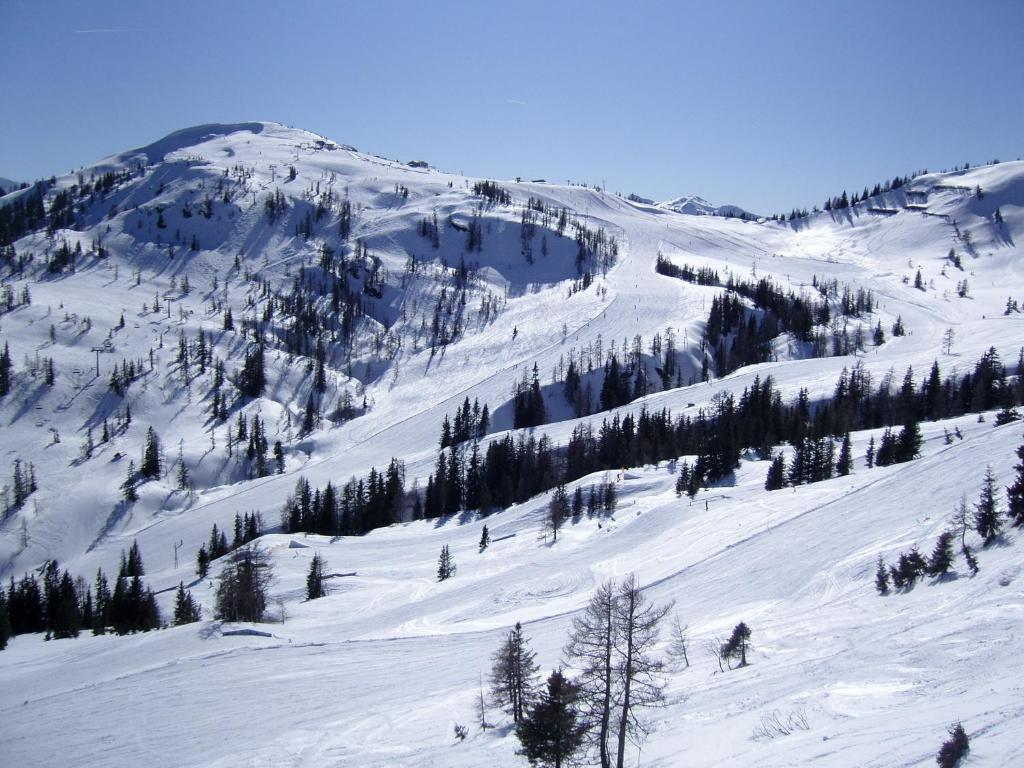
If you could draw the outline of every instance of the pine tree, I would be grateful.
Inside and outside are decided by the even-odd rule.
[[[92,631],[94,635],[104,635],[109,624],[111,595],[107,579],[102,569],[98,569],[95,582],[95,601],[93,615]]]
[[[0,588],[0,650],[4,650],[13,633],[7,601],[2,588]]]
[[[12,379],[13,366],[8,343],[5,342],[3,351],[0,355],[0,398],[10,392]]]
[[[767,474],[765,485],[765,489],[769,491],[777,490],[786,486],[786,479],[787,475],[784,455],[780,453],[773,458]]]
[[[560,768],[569,763],[582,744],[587,726],[579,720],[577,710],[578,686],[564,676],[560,670],[554,670],[547,680],[547,689],[516,726],[516,734],[522,746],[519,752],[527,758],[531,765],[540,765]]]
[[[447,579],[454,575],[456,571],[456,566],[450,553],[448,545],[444,545],[439,556],[437,575],[438,581],[442,581]]]
[[[216,597],[216,613],[218,618],[227,621],[238,621],[259,622],[263,620],[267,599],[267,589],[273,577],[269,555],[256,544],[250,544],[235,551],[222,571]]]
[[[144,449],[141,463],[139,469],[142,476],[150,479],[159,477],[161,471],[160,460],[160,442],[153,427],[151,425],[147,430]]]
[[[138,494],[136,488],[136,470],[134,462],[130,460],[126,477],[121,485],[121,489],[123,493],[123,500],[127,503],[133,503],[138,500]]]
[[[740,622],[735,627],[730,637],[722,647],[721,652],[722,658],[727,661],[739,657],[739,667],[743,667],[747,666],[746,654],[749,647],[749,642],[751,631],[744,622]]]
[[[850,433],[847,431],[844,435],[836,466],[836,473],[840,476],[846,476],[850,474],[853,465]]]
[[[547,514],[545,520],[545,531],[551,531],[553,538],[553,542],[557,542],[558,532],[564,524],[565,518],[568,512],[568,505],[564,485],[558,485],[552,495],[547,508]]]
[[[1020,462],[1015,468],[1016,476],[1013,484],[1006,489],[1008,508],[1008,516],[1014,525],[1018,527],[1024,526],[1024,444],[1015,449]]]
[[[183,582],[179,582],[179,588],[176,594],[174,614],[174,625],[176,626],[199,621],[201,616],[201,609],[196,604],[190,591],[186,591],[184,587]]]
[[[910,461],[919,456],[922,439],[919,426],[917,420],[911,419],[906,423],[896,439],[896,445],[894,455],[895,462],[905,462]]]
[[[981,489],[979,500],[975,507],[974,524],[976,532],[983,538],[986,547],[993,543],[1002,531],[1002,518],[996,502],[995,477],[990,466],[986,470]]]
[[[961,723],[958,722],[948,729],[949,738],[943,743],[936,757],[936,762],[939,768],[957,768],[961,760],[969,753],[969,739]]]
[[[326,596],[325,575],[324,576],[325,563],[319,553],[315,553],[311,561],[310,566],[306,581],[306,596],[307,600],[313,600]]]
[[[78,637],[81,621],[79,606],[79,599],[74,582],[69,572],[65,569],[52,595],[48,596],[48,604],[47,609],[50,616],[50,625],[54,639]]]
[[[489,530],[487,525],[485,524],[482,529],[481,536],[479,544],[479,552],[483,553],[482,552],[489,546],[490,540]]]
[[[129,550],[124,576],[133,577],[146,575],[143,563],[140,549],[136,541],[133,542]]]
[[[878,555],[877,566],[875,578],[875,587],[879,594],[883,596],[888,595],[890,590],[890,584],[889,573],[881,555]]]
[[[197,554],[197,565],[196,572],[200,579],[204,578],[208,575],[210,558],[205,545],[201,546]]]
[[[538,667],[534,659],[536,654],[529,649],[529,639],[524,636],[521,625],[518,621],[493,657],[493,663],[490,677],[492,697],[495,703],[511,715],[515,723],[520,723],[534,697],[534,680]]]
[[[952,566],[954,560],[953,543],[955,534],[951,531],[944,531],[939,535],[932,553],[928,561],[927,568],[927,574],[934,577],[946,574]]]

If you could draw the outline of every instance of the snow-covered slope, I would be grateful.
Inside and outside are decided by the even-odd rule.
[[[138,540],[154,590],[194,582],[193,557],[214,523],[229,530],[235,514],[257,510],[273,525],[300,475],[317,488],[402,458],[409,488],[432,472],[441,422],[467,398],[490,406],[496,435],[511,427],[511,390],[536,364],[545,385],[561,362],[597,346],[620,350],[673,329],[685,382],[701,372],[698,345],[716,289],[656,274],[656,256],[744,279],[769,276],[784,287],[810,294],[815,280],[871,289],[880,305],[869,320],[888,329],[899,316],[909,332],[856,356],[877,380],[911,366],[922,375],[937,357],[945,372],[967,372],[990,346],[1012,365],[1024,340],[1024,316],[1002,313],[1008,298],[1024,300],[1020,239],[1024,225],[1024,162],[926,176],[867,204],[784,224],[685,215],[581,187],[499,181],[513,204],[492,204],[473,191],[474,179],[370,156],[317,135],[268,122],[193,127],[58,179],[46,199],[114,173],[110,188],[77,198],[73,224],[26,234],[13,245],[33,261],[1,273],[16,298],[27,288],[32,300],[0,315],[0,340],[11,345],[15,389],[0,401],[0,471],[6,482],[14,459],[34,465],[40,489],[0,525],[0,576],[17,576],[53,557],[80,574],[115,570],[121,550]],[[522,620],[545,669],[557,665],[571,618],[602,580],[635,571],[655,601],[673,600],[693,634],[693,668],[670,675],[671,704],[654,715],[657,728],[631,765],[926,765],[951,722],[961,718],[974,738],[971,759],[981,766],[1021,762],[1019,628],[1022,600],[1019,531],[982,553],[982,571],[882,599],[871,589],[875,557],[933,541],[963,493],[974,499],[986,463],[1008,485],[1020,425],[993,428],[991,417],[925,425],[924,458],[885,469],[857,465],[852,475],[792,490],[764,492],[765,463],[746,456],[732,485],[678,500],[667,464],[626,470],[614,519],[568,524],[555,547],[538,539],[545,496],[489,517],[493,547],[477,553],[482,521],[473,516],[407,523],[339,540],[268,534],[277,578],[271,590],[289,617],[266,637],[234,637],[213,621],[141,635],[44,642],[42,636],[18,636],[0,656],[0,759],[11,765],[481,765],[522,765],[508,722],[455,744],[452,723],[470,723],[479,677],[505,629]],[[210,372],[183,377],[177,340],[203,332],[229,375],[240,368],[251,340],[241,330],[262,322],[266,296],[316,274],[326,249],[349,260],[362,308],[348,342],[326,333],[326,380],[319,425],[308,435],[299,429],[314,388],[315,353],[277,335],[267,347],[264,396],[235,405],[226,423],[210,418]],[[655,391],[618,411],[696,409],[770,374],[785,398],[828,395],[852,356],[809,359],[799,343],[781,337],[774,360],[704,383]],[[575,292],[577,242],[538,221],[532,238],[522,216],[530,198],[616,240],[618,255],[594,266],[594,285]],[[285,454],[284,473],[257,478],[228,437],[239,412],[260,417]],[[743,620],[754,628],[754,664],[722,675],[700,646]],[[141,485],[138,503],[121,503],[127,463],[139,460],[149,425],[162,437],[168,476]],[[460,261],[470,272],[459,330],[448,344],[430,344],[435,309],[457,290]],[[750,739],[763,713],[805,711],[810,728],[773,741]],[[606,413],[576,419],[555,385],[546,396],[556,422],[537,429],[563,445],[579,422],[599,423]],[[303,578],[315,550],[340,574],[327,599],[303,603]],[[121,399],[108,386],[112,366],[139,360],[141,373]],[[45,268],[64,243],[82,246],[73,271]],[[446,543],[459,572],[443,584],[434,580],[438,550]],[[202,581],[191,588],[211,617],[215,588]],[[466,253],[467,227],[479,221],[483,249]],[[191,474],[191,491],[175,486],[178,456]],[[340,238],[344,200],[351,206],[351,235]],[[945,446],[942,431],[957,426],[966,439]],[[437,216],[438,245],[420,233]],[[54,385],[43,382],[46,357],[54,360]],[[331,418],[349,400],[359,416]],[[854,434],[857,457],[873,433]],[[274,217],[266,205],[278,192],[284,201]],[[105,417],[116,435],[98,442]],[[945,355],[943,337],[952,327],[956,341]],[[114,431],[130,404],[132,423]],[[173,594],[159,595],[166,616]]]

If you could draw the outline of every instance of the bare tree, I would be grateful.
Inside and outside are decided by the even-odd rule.
[[[623,768],[627,738],[636,743],[650,730],[639,716],[639,710],[661,704],[664,700],[665,683],[662,676],[664,662],[653,654],[653,647],[658,641],[660,623],[671,608],[671,604],[660,606],[649,604],[643,595],[634,574],[629,574],[622,582],[617,590],[615,620],[616,635],[617,671],[621,687],[618,722],[618,738],[616,768]]]
[[[574,617],[569,641],[564,650],[566,656],[580,673],[577,680],[581,687],[580,699],[584,717],[590,725],[589,734],[590,746],[598,751],[601,768],[611,768],[609,741],[613,703],[616,695],[616,679],[614,662],[616,597],[613,583],[609,581],[599,586],[582,614]]]
[[[632,573],[618,585],[608,582],[598,587],[583,613],[575,618],[565,654],[579,674],[577,681],[581,688],[580,703],[588,728],[591,748],[597,751],[602,768],[623,768],[626,742],[638,743],[650,730],[639,715],[643,709],[661,704],[664,700],[663,660],[653,654],[653,649],[658,641],[660,623],[671,608],[671,604],[659,607],[648,603],[642,594]]]
[[[714,657],[717,662],[720,673],[725,671],[722,663],[723,659],[722,652],[726,642],[720,637],[717,636],[705,641],[703,646],[706,652]]]
[[[480,729],[485,730],[491,727],[491,724],[487,722],[486,715],[486,701],[483,684],[482,672],[479,679],[479,696],[476,705],[476,713]]]
[[[682,624],[678,614],[674,614],[672,620],[670,630],[670,644],[668,652],[670,657],[685,668],[689,667],[688,653],[690,644],[687,625]]]

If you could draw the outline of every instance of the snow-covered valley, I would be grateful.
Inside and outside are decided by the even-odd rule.
[[[851,474],[772,491],[764,489],[770,461],[744,445],[737,470],[688,496],[675,493],[683,457],[612,467],[569,480],[566,491],[611,482],[618,498],[615,512],[567,518],[555,542],[545,527],[550,491],[484,516],[472,508],[432,519],[412,519],[435,468],[442,425],[467,399],[487,406],[492,418],[480,450],[503,439],[515,424],[515,386],[538,372],[547,418],[530,433],[564,449],[580,426],[667,409],[675,416],[709,413],[769,377],[787,405],[805,391],[813,405],[832,396],[842,374],[857,367],[896,392],[909,366],[919,387],[936,360],[944,377],[968,375],[992,348],[1007,369],[1006,392],[1020,391],[1024,288],[1024,162],[917,176],[854,205],[785,222],[685,214],[585,187],[477,179],[368,155],[320,136],[272,123],[200,126],[0,199],[7,208],[41,193],[48,215],[16,237],[0,266],[5,293],[0,328],[14,367],[10,391],[0,399],[0,475],[6,485],[17,459],[39,484],[15,509],[10,485],[0,530],[0,577],[16,580],[52,560],[90,582],[99,567],[113,576],[123,551],[137,541],[164,620],[169,624],[179,581],[202,606],[202,621],[150,632],[46,640],[43,632],[16,635],[0,656],[0,762],[6,765],[524,766],[510,717],[491,706],[492,730],[476,728],[473,709],[493,654],[512,625],[521,621],[544,675],[561,664],[569,627],[600,584],[634,572],[650,600],[673,608],[690,633],[690,667],[668,670],[666,706],[646,712],[653,729],[626,762],[646,766],[929,765],[950,724],[961,720],[972,738],[970,765],[1010,766],[1023,763],[1021,529],[1011,526],[989,547],[968,532],[981,568],[974,576],[959,557],[950,573],[880,597],[874,585],[876,563],[917,546],[927,555],[964,496],[971,507],[990,465],[1004,510],[1024,432],[1020,421],[996,425],[998,408],[980,406],[922,424],[919,459],[870,468],[864,456],[884,428],[854,430]],[[765,279],[797,297],[823,297],[819,286],[834,284],[831,321],[818,327],[829,356],[813,356],[814,343],[781,329],[764,360],[719,376],[713,350],[703,348],[710,309],[726,283]],[[394,457],[405,467],[400,521],[356,536],[281,531],[282,511],[302,477],[316,490],[386,468]],[[273,573],[267,623],[220,622],[214,618],[220,560],[198,579],[195,556],[215,525],[230,533],[236,515],[260,512]],[[601,371],[612,354],[649,377],[645,392],[610,411],[600,408]],[[741,620],[753,629],[750,666],[723,671],[709,652]],[[130,461],[140,467],[150,426],[162,442],[159,476],[138,482],[135,502],[123,490]],[[280,465],[261,473],[236,430],[256,415]],[[267,379],[258,396],[243,396],[240,375],[260,337]],[[717,272],[717,284],[703,285],[656,272],[657,259]],[[329,565],[328,596],[306,601],[306,575],[317,552]],[[871,291],[871,311],[842,317],[834,309],[844,289]],[[562,394],[570,360],[592,388],[583,408]],[[807,726],[755,739],[773,712]],[[449,546],[458,571],[438,582],[438,552]],[[132,364],[119,395],[110,376]],[[213,386],[219,359],[227,383]],[[478,551],[484,524],[493,543]]]

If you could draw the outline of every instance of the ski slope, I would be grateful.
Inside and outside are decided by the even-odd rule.
[[[745,458],[734,484],[679,501],[669,465],[625,470],[615,519],[576,520],[553,545],[539,538],[544,497],[487,518],[494,545],[478,554],[481,520],[473,516],[398,525],[357,538],[265,536],[277,573],[271,594],[284,605],[285,623],[257,626],[273,637],[229,635],[214,621],[142,635],[55,641],[20,635],[0,657],[0,762],[13,765],[264,765],[524,765],[505,716],[490,712],[499,727],[455,742],[453,723],[470,724],[480,676],[507,628],[522,620],[545,671],[559,664],[568,625],[599,582],[635,571],[653,601],[673,601],[693,636],[692,667],[671,674],[670,705],[651,714],[656,728],[631,765],[929,765],[949,723],[961,719],[972,738],[971,766],[1022,763],[1019,642],[1022,599],[1019,531],[982,553],[980,574],[920,585],[910,593],[878,598],[872,587],[875,559],[918,544],[927,551],[964,493],[972,501],[987,463],[1006,486],[1022,431],[1018,423],[993,429],[992,414],[956,420],[966,439],[944,446],[942,423],[924,425],[924,458],[885,469],[857,465],[852,476],[770,493],[762,490],[767,463]],[[1024,270],[1016,240],[1024,228],[1024,163],[918,177],[877,204],[900,212],[875,215],[862,206],[786,224],[686,215],[582,187],[504,182],[519,208],[486,207],[481,289],[504,298],[499,313],[438,353],[406,347],[372,373],[332,366],[330,398],[348,388],[365,396],[370,410],[351,421],[297,434],[311,377],[302,360],[269,352],[269,391],[245,411],[260,413],[288,451],[285,473],[250,481],[225,454],[225,432],[205,424],[201,391],[184,386],[170,370],[179,331],[209,330],[231,371],[245,348],[208,308],[213,295],[245,316],[248,289],[232,266],[235,256],[277,286],[316,259],[316,245],[293,235],[294,220],[268,225],[261,200],[281,188],[298,209],[307,189],[330,185],[355,205],[354,229],[389,272],[389,289],[372,314],[383,329],[431,291],[431,285],[398,279],[407,260],[456,262],[464,250],[453,234],[436,253],[415,232],[424,216],[467,217],[476,206],[469,178],[362,154],[314,134],[267,122],[195,127],[95,164],[96,173],[144,162],[146,173],[113,194],[119,212],[94,211],[83,229],[61,233],[84,247],[100,235],[110,253],[58,278],[35,273],[10,281],[30,288],[33,302],[0,317],[23,387],[0,403],[3,462],[32,461],[41,484],[26,508],[0,526],[0,576],[17,575],[53,557],[82,575],[115,568],[120,551],[138,540],[154,590],[194,581],[194,556],[214,523],[228,530],[236,512],[259,510],[271,526],[300,475],[319,487],[403,458],[407,488],[432,472],[441,421],[468,397],[488,404],[502,430],[513,383],[536,365],[545,384],[561,357],[601,340],[605,349],[673,328],[689,374],[699,373],[698,343],[711,299],[719,290],[655,274],[655,256],[809,291],[814,276],[872,290],[881,305],[873,318],[888,329],[899,315],[909,332],[857,356],[876,380],[912,365],[920,380],[936,357],[945,373],[967,371],[990,346],[1012,367],[1024,340],[1024,315],[1002,313],[1007,297],[1024,300]],[[551,254],[528,265],[518,251],[519,209],[530,195],[571,211],[590,228],[602,227],[619,241],[619,261],[588,290],[568,296],[574,246],[551,239]],[[778,359],[703,384],[657,392],[618,410],[693,410],[770,374],[784,397],[827,395],[854,357],[802,359],[791,344],[778,349]],[[108,366],[122,357],[147,357],[152,347],[156,370],[132,389],[133,426],[83,461],[79,444],[111,407]],[[142,486],[137,505],[117,504],[128,459],[138,457],[146,425],[157,427],[170,461],[181,451],[197,486],[192,495],[174,489],[172,477]],[[251,194],[219,207],[211,220],[177,213],[236,166],[252,169]],[[722,674],[701,646],[743,620],[754,629],[752,666]],[[750,738],[762,714],[804,711],[810,729],[768,741]],[[339,574],[325,600],[302,602],[308,561],[317,550]],[[31,382],[25,360],[52,355],[59,371],[54,388]],[[580,420],[598,424],[608,413],[577,419],[564,419],[536,430],[563,444]],[[437,554],[448,543],[459,569],[453,580],[435,582]],[[201,249],[166,255],[174,230],[197,235]],[[141,308],[158,292],[173,301],[170,316]],[[38,233],[18,241],[18,253],[53,247]],[[191,587],[211,617],[214,581]],[[908,190],[927,197],[923,208],[905,208]],[[871,433],[858,433],[853,452],[862,458]],[[193,287],[188,296],[170,286],[185,274]],[[963,273],[946,261],[951,247],[962,255]],[[956,332],[951,354],[942,354],[943,334]],[[955,283],[967,278],[970,297],[958,298]],[[158,207],[167,221],[166,231],[153,226]],[[77,182],[71,173],[58,178],[58,190]],[[159,596],[166,617],[173,594]],[[927,290],[912,287],[919,269]]]

